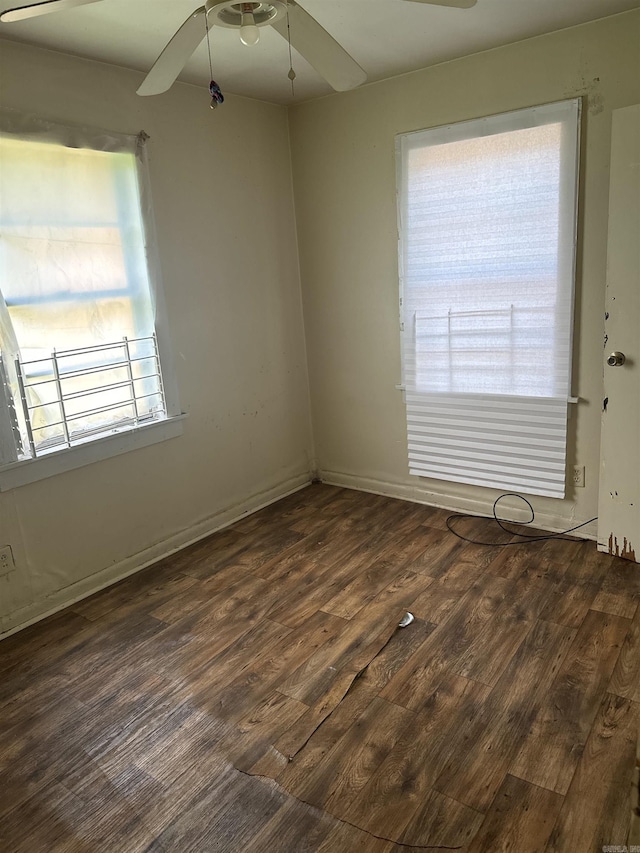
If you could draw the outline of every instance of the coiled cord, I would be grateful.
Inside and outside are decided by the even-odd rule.
[[[531,524],[535,518],[535,513],[532,505],[525,497],[516,493],[504,493],[493,502],[492,517],[456,513],[447,517],[446,524],[449,531],[462,540],[474,544],[496,547],[503,547],[557,539],[567,541],[576,541],[566,535],[597,520],[597,516],[563,531],[543,535],[531,534],[513,531],[506,527],[505,523],[523,525]],[[452,522],[457,519],[464,519],[466,518],[484,518],[489,521],[495,521],[499,528],[511,536],[519,537],[514,541],[501,543],[487,542],[469,538],[464,536],[453,528]],[[524,502],[529,509],[531,517],[525,521],[515,521],[499,517],[497,511],[500,501],[509,497],[514,497]]]

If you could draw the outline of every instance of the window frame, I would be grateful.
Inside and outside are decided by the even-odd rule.
[[[181,411],[173,362],[165,295],[161,278],[151,194],[147,143],[150,137],[143,132],[133,135],[49,121],[41,117],[3,109],[0,113],[0,134],[30,141],[54,143],[72,148],[86,148],[114,153],[125,150],[135,153],[136,173],[144,236],[144,250],[155,319],[154,325],[164,393],[165,417],[145,424],[117,426],[71,447],[62,447],[44,455],[0,464],[0,492],[11,489],[127,452],[176,437],[182,433],[185,414]],[[0,439],[6,439],[11,429],[11,414],[2,388],[0,388]],[[136,286],[128,281],[127,292],[132,296]]]

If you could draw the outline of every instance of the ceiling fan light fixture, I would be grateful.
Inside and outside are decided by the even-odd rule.
[[[256,44],[259,38],[259,28],[270,25],[283,18],[286,12],[286,4],[280,0],[272,0],[272,2],[237,2],[237,0],[207,0],[205,5],[206,11],[215,25],[233,29],[239,30],[242,42],[246,44]],[[245,30],[248,38],[244,40]]]

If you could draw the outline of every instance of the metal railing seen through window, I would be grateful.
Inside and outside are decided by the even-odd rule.
[[[20,394],[20,404],[24,419],[30,456],[34,458],[124,429],[143,425],[166,418],[166,407],[156,337],[152,335],[66,350],[53,350],[49,356],[28,360],[16,358],[15,365]]]

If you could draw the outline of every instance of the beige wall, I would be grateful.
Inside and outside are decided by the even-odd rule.
[[[144,99],[135,95],[141,74],[4,41],[0,51],[1,105],[65,122],[86,124],[124,132],[146,131],[150,136],[150,164],[160,255],[182,409],[190,414],[181,437],[0,494],[0,543],[13,545],[18,570],[0,581],[0,630],[5,631],[94,589],[258,505],[308,481],[312,455],[307,382],[294,221],[286,108],[230,96],[216,113],[210,111],[207,91],[179,84],[164,96]]]
[[[328,481],[456,508],[487,512],[498,491],[409,477],[407,470],[403,395],[393,387],[400,381],[394,134],[582,95],[586,96],[583,144],[573,393],[582,398],[569,423],[569,464],[586,465],[586,488],[571,491],[566,500],[534,499],[539,521],[556,529],[596,516],[602,371],[602,352],[607,223],[609,146],[612,109],[640,101],[640,12],[632,12],[441,65],[294,108],[290,112],[294,182],[316,452],[320,474]],[[593,524],[586,532],[595,536]]]

